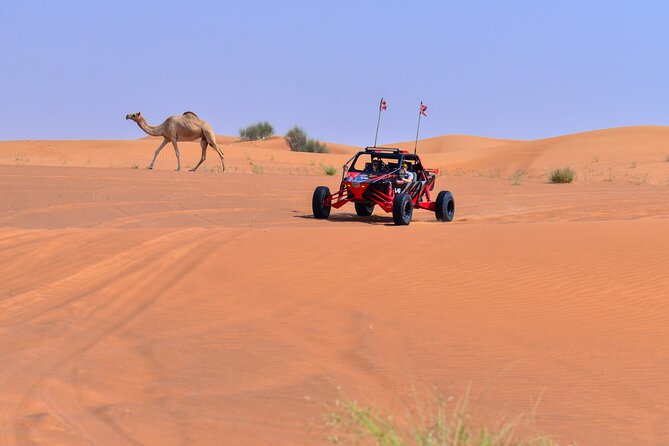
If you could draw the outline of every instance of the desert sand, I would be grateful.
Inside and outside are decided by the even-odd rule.
[[[439,224],[428,211],[416,211],[411,226],[397,227],[378,209],[370,219],[356,217],[351,207],[334,210],[329,221],[313,220],[310,197],[316,185],[338,186],[338,176],[325,176],[323,166],[339,166],[358,149],[330,143],[332,154],[290,153],[282,138],[240,143],[233,137],[218,136],[228,170],[222,175],[213,151],[197,173],[173,172],[177,162],[169,147],[162,151],[154,171],[144,170],[159,142],[152,138],[130,141],[0,141],[0,445],[84,444],[230,444],[263,445],[326,444],[323,419],[327,406],[343,395],[402,416],[415,395],[460,396],[471,385],[472,407],[482,422],[494,422],[534,410],[535,427],[563,444],[594,445],[666,444],[669,440],[669,155],[669,128],[647,126],[609,129],[532,141],[516,141],[457,135],[422,140],[418,145],[426,166],[442,168],[436,189],[450,189],[456,197],[456,220]],[[577,171],[574,184],[548,185],[545,172],[565,165]],[[198,143],[181,143],[183,168],[199,161]]]

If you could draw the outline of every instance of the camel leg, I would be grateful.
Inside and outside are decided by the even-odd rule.
[[[225,171],[224,156],[222,152],[218,147],[215,141],[214,143],[210,143],[210,144],[218,154],[219,155],[221,160],[222,169],[223,173]]]
[[[216,142],[215,135],[212,131],[205,131],[204,135],[204,139],[206,139],[207,143],[216,151],[219,156],[221,160],[222,170],[224,173],[225,169],[224,160],[224,156],[222,152],[218,147]]]
[[[160,145],[155,152],[154,156],[150,164],[147,168],[147,169],[152,170],[157,157],[168,141],[167,139],[164,139],[162,143]]]
[[[197,165],[189,171],[193,172],[196,171],[199,166],[205,161],[206,157],[206,151],[208,143],[206,139],[202,138],[200,142],[202,149],[202,153],[201,158]]]
[[[176,170],[176,171],[180,171],[181,167],[180,166],[180,155],[178,147],[176,140],[172,140],[172,144],[174,148],[177,160],[178,166]]]

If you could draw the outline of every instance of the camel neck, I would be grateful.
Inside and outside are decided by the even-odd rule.
[[[137,123],[141,129],[151,136],[161,136],[160,127],[161,126],[150,126],[146,121],[143,116],[137,121]]]

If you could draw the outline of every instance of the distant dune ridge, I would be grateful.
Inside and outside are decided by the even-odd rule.
[[[603,181],[639,184],[668,184],[667,161],[669,154],[669,126],[634,126],[599,130],[529,141],[500,139],[466,135],[447,135],[424,139],[418,142],[418,150],[429,166],[440,167],[444,173],[456,175],[508,177],[519,173],[530,181],[543,181],[549,170],[568,166],[576,171],[576,181]],[[110,141],[0,141],[0,164],[59,165],[93,167],[146,167],[160,138],[144,137],[138,140]],[[359,148],[348,145],[326,142],[330,154],[292,153],[282,136],[275,136],[265,140],[242,142],[237,137],[217,135],[215,140],[225,149],[226,159],[232,172],[253,172],[253,166],[262,168],[264,173],[286,173],[292,170],[301,173],[319,173],[323,164],[338,166]],[[186,166],[197,163],[200,151],[197,143],[183,142],[182,156]],[[158,158],[157,169],[168,169],[173,166],[174,152],[167,146]],[[384,144],[413,151],[414,141]],[[210,157],[203,166],[205,170],[216,170],[215,159]]]

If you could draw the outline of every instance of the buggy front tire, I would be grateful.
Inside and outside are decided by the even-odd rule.
[[[449,191],[440,191],[435,201],[435,213],[437,220],[446,222],[450,222],[453,220],[455,211],[455,202],[452,193]]]
[[[411,221],[412,217],[413,209],[413,204],[410,195],[405,193],[399,193],[394,197],[393,204],[393,220],[396,225],[409,225]]]
[[[331,196],[329,188],[324,186],[318,186],[315,190],[313,195],[312,202],[312,206],[313,214],[316,219],[325,219],[329,217],[331,209],[330,203],[326,204],[327,199],[328,201]]]
[[[358,203],[354,203],[355,208],[356,212],[357,215],[363,217],[368,217],[372,215],[375,205],[373,204]]]

